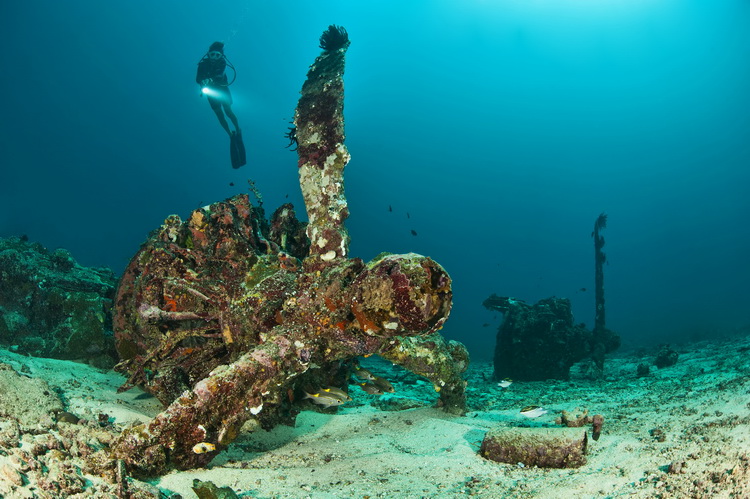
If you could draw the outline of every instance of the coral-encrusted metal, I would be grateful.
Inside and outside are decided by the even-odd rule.
[[[396,255],[384,254],[369,263],[347,257],[347,238],[343,223],[348,213],[343,195],[343,167],[349,158],[343,143],[343,63],[347,46],[321,54],[310,71],[295,118],[300,140],[300,181],[310,221],[307,230],[309,244],[289,205],[279,208],[268,223],[243,195],[194,211],[186,222],[173,215],[147,241],[129,264],[118,290],[115,319],[116,344],[123,360],[118,368],[129,375],[128,385],[139,384],[169,406],[147,424],[127,429],[111,447],[111,458],[124,460],[132,474],[143,476],[161,474],[172,468],[186,469],[205,465],[234,439],[243,423],[253,417],[267,428],[295,417],[293,391],[301,380],[334,376],[344,362],[361,355],[377,354],[431,380],[440,395],[439,403],[448,411],[462,412],[465,406],[463,373],[469,362],[464,346],[446,341],[437,333],[449,315],[452,302],[451,279],[442,267],[429,258],[415,254]]]

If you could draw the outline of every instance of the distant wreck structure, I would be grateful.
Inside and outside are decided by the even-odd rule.
[[[494,379],[510,378],[519,380],[536,381],[548,379],[569,379],[571,365],[590,358],[587,375],[592,378],[600,378],[603,374],[605,354],[616,350],[620,345],[620,336],[605,327],[603,268],[606,258],[603,251],[604,239],[600,233],[606,226],[607,216],[602,214],[597,218],[592,235],[595,245],[595,323],[593,332],[586,329],[585,324],[574,324],[570,301],[564,298],[546,298],[533,305],[528,305],[522,300],[510,297],[501,297],[493,294],[482,303],[486,308],[503,313],[504,318],[498,330],[494,358]]]
[[[595,317],[592,344],[592,358],[594,374],[599,376],[603,375],[605,354],[618,348],[621,340],[617,334],[607,329],[605,323],[604,273],[603,268],[607,260],[603,248],[606,242],[600,232],[606,228],[607,216],[604,212],[597,217],[591,236],[594,240],[595,260]]]
[[[117,348],[122,360],[117,369],[129,376],[127,386],[139,385],[157,397],[168,407],[148,423],[127,429],[108,451],[109,462],[124,463],[130,475],[155,476],[171,470],[204,466],[235,439],[244,422],[254,417],[264,428],[293,423],[307,386],[335,385],[347,390],[348,370],[356,357],[375,354],[430,380],[439,395],[438,405],[452,414],[465,411],[465,382],[462,377],[470,359],[462,344],[445,341],[438,332],[448,317],[452,304],[451,278],[439,264],[419,254],[381,254],[369,263],[348,256],[349,239],[343,224],[348,215],[342,174],[350,156],[344,144],[343,93],[344,59],[350,41],[344,28],[331,25],[321,38],[322,52],[308,72],[290,134],[298,143],[300,183],[310,223],[298,222],[291,205],[283,205],[266,221],[263,211],[242,195],[195,210],[185,222],[173,215],[146,241],[127,267],[116,296],[114,324]]]
[[[493,294],[482,303],[486,308],[503,313],[504,319],[498,330],[494,358],[494,379],[510,378],[515,380],[538,381],[549,379],[568,379],[571,366],[587,357],[591,350],[592,333],[582,324],[574,324],[570,301],[564,298],[546,298],[531,306],[521,300],[510,297],[501,297]]]

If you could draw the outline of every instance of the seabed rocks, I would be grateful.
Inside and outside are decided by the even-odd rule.
[[[300,183],[309,219],[306,227],[296,220],[290,204],[278,209],[266,223],[262,210],[251,205],[247,196],[241,195],[194,211],[186,221],[172,215],[144,244],[127,267],[117,293],[114,323],[117,348],[123,360],[117,368],[130,377],[124,388],[138,384],[169,406],[149,423],[126,429],[109,451],[109,456],[126,464],[129,473],[139,476],[159,475],[173,468],[188,469],[205,465],[235,439],[243,423],[254,417],[265,428],[294,421],[304,389],[334,384],[345,388],[352,359],[376,354],[431,380],[439,396],[439,404],[448,412],[461,414],[465,407],[463,371],[468,367],[468,354],[461,343],[447,342],[437,333],[447,319],[452,305],[451,279],[445,270],[430,258],[415,254],[396,255],[384,253],[368,263],[348,256],[348,237],[343,222],[349,216],[343,189],[343,171],[350,157],[344,144],[343,109],[344,56],[349,43],[343,28],[329,27],[336,30],[309,71],[295,115],[299,159]]]
[[[24,237],[12,237],[4,239],[0,238],[0,344],[15,352],[28,355],[86,362],[96,367],[109,369],[117,362],[112,333],[112,305],[117,281],[113,272],[106,268],[89,268],[80,266],[67,250],[61,248],[51,251],[36,243],[30,242]]]

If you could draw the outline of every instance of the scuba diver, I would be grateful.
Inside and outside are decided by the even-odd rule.
[[[245,164],[245,153],[237,118],[231,108],[232,102],[232,97],[228,87],[233,82],[229,82],[225,73],[227,65],[234,71],[232,64],[228,62],[224,53],[224,43],[218,41],[211,44],[207,52],[198,63],[196,82],[201,85],[202,91],[206,96],[222,127],[230,135],[230,150],[233,168],[238,168]],[[234,126],[235,130],[231,131],[225,116],[229,118]]]

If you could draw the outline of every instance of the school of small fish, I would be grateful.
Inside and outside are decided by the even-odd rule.
[[[356,378],[353,384],[360,387],[365,392],[372,395],[381,395],[385,393],[394,393],[395,389],[391,383],[385,378],[375,375],[363,367],[362,368],[356,360],[353,364],[353,373]],[[337,387],[323,387],[312,393],[306,391],[304,399],[308,399],[312,402],[325,408],[340,406],[352,399],[346,391]]]

